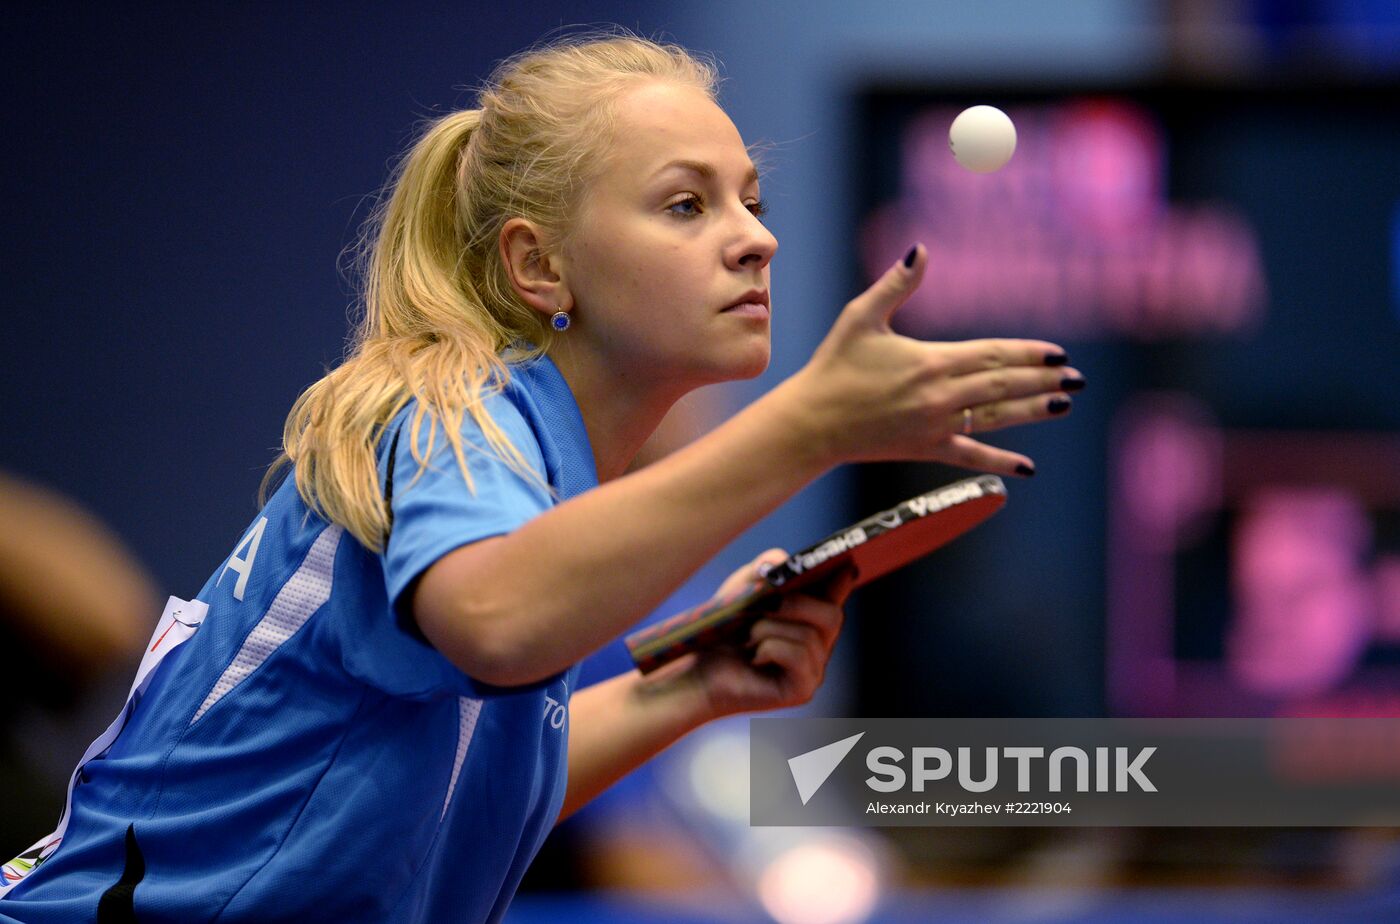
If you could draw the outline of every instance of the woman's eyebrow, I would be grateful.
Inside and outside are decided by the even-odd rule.
[[[653,176],[658,175],[671,168],[680,168],[692,171],[707,180],[714,181],[718,174],[714,166],[706,162],[682,159],[678,159],[667,163],[655,172]],[[750,169],[743,182],[745,186],[758,182],[759,176],[757,168],[750,163]]]

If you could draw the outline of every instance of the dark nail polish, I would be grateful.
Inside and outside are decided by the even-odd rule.
[[[1067,377],[1061,380],[1060,385],[1060,389],[1067,392],[1076,392],[1081,390],[1088,384],[1084,378]]]
[[[916,258],[918,249],[918,245],[916,243],[907,253],[903,260],[903,265],[907,268],[912,268]]]
[[[1070,408],[1072,403],[1069,398],[1061,397],[1057,396],[1049,400],[1047,404],[1047,410],[1052,414],[1061,414],[1067,412]]]
[[[1044,365],[1053,367],[1068,364],[1068,356],[1064,353],[1047,354],[1044,359]]]
[[[1036,473],[1034,468],[1023,463],[1018,463],[1015,468],[1015,473],[1024,477],[1033,477]]]

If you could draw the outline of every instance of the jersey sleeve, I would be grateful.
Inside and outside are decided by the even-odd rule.
[[[492,453],[474,419],[466,415],[461,432],[472,485],[469,489],[447,438],[438,427],[426,468],[420,473],[412,449],[412,408],[400,417],[401,425],[395,435],[392,508],[393,524],[384,559],[386,585],[391,603],[398,604],[400,596],[425,569],[449,551],[474,541],[509,532],[554,505],[545,485],[518,473]],[[536,471],[543,474],[545,467],[537,438],[517,407],[497,394],[487,399],[487,409],[495,422]],[[420,455],[427,455],[429,440],[429,418],[424,418],[417,441]]]
[[[428,567],[452,550],[476,541],[508,533],[555,504],[546,486],[513,470],[491,452],[475,420],[468,413],[462,427],[463,448],[473,482],[470,490],[440,424],[425,416],[417,436],[419,455],[429,459],[422,472],[412,450],[414,408],[412,404],[389,426],[385,437],[394,443],[380,452],[380,487],[386,487],[389,459],[393,459],[391,506],[394,522],[381,560],[388,605],[381,618],[371,617],[364,636],[347,649],[347,667],[362,680],[393,695],[417,697],[446,693],[478,697],[504,692],[465,675],[425,639],[414,624],[408,606],[407,592]],[[537,437],[518,408],[499,393],[486,399],[486,410],[536,472],[544,473],[545,466]],[[436,428],[429,453],[430,425]]]

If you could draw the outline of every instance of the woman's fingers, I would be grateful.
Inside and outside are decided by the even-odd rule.
[[[954,410],[995,402],[1057,392],[1080,391],[1087,384],[1082,375],[1074,368],[1055,369],[1020,367],[972,373],[943,379],[935,386],[938,390],[937,401]]]
[[[859,574],[858,568],[853,565],[842,566],[838,572],[814,589],[807,591],[808,594],[822,601],[834,604],[838,609],[838,628],[841,614],[839,608],[844,605],[845,601],[854,587]]]
[[[916,245],[862,293],[846,304],[838,323],[854,323],[888,330],[889,320],[898,308],[903,305],[921,282],[927,265],[926,252],[922,245]]]
[[[951,436],[937,454],[937,461],[973,470],[1012,476],[1027,477],[1033,476],[1035,472],[1034,462],[1027,456],[988,445],[966,436],[956,434]]]
[[[729,575],[715,593],[715,597],[726,597],[741,592],[758,581],[759,569],[762,564],[776,565],[787,558],[787,554],[782,548],[770,548]]]
[[[784,637],[796,642],[804,643],[814,641],[824,647],[832,647],[843,623],[843,613],[840,606],[820,599],[799,594],[785,598],[779,610],[772,614],[756,621],[750,630],[749,641],[750,646],[769,637]]]
[[[949,415],[944,423],[947,430],[961,431],[966,433],[991,431],[1067,415],[1072,407],[1072,399],[1066,394],[1057,393],[1052,395],[1001,401],[969,407],[971,426],[967,427],[969,415],[961,410]]]
[[[953,343],[926,342],[893,333],[888,322],[922,282],[928,263],[926,251],[917,245],[846,306],[833,328],[801,371],[781,387],[780,394],[788,396],[815,451],[835,461],[931,458],[947,453],[950,435],[975,429],[988,430],[1056,415],[1059,402],[1042,414],[1025,400],[1079,389],[1084,378],[1068,366],[1064,348],[1050,341],[1022,339],[985,339]],[[1025,462],[962,447],[959,451],[991,463],[991,469],[1017,471]],[[980,412],[980,419],[964,427],[963,408]]]
[[[751,663],[756,667],[768,665],[776,666],[793,679],[795,686],[810,690],[819,686],[824,674],[825,660],[824,653],[811,644],[805,644],[783,637],[774,636],[763,639],[757,646]]]
[[[1052,342],[1035,340],[1002,338],[928,344],[935,351],[934,368],[942,375],[965,375],[970,373],[1015,367],[1064,367],[1069,360],[1063,348]]]

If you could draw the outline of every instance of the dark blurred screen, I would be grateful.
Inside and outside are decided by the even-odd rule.
[[[916,239],[928,245],[931,261],[923,286],[895,317],[898,331],[929,340],[1022,335],[1059,341],[1090,382],[1066,420],[982,436],[1037,459],[1038,477],[1010,484],[1010,503],[997,518],[930,558],[861,592],[852,608],[860,671],[858,715],[1347,714],[1400,711],[1400,402],[1393,396],[1400,355],[1400,94],[1395,86],[1160,85],[1125,88],[872,90],[859,97],[857,125],[859,284],[862,288]],[[979,102],[1000,106],[1018,126],[1018,152],[1002,172],[982,176],[962,170],[947,150],[947,126],[961,109]],[[860,468],[855,515],[959,476],[959,471],[928,465],[874,465]]]

